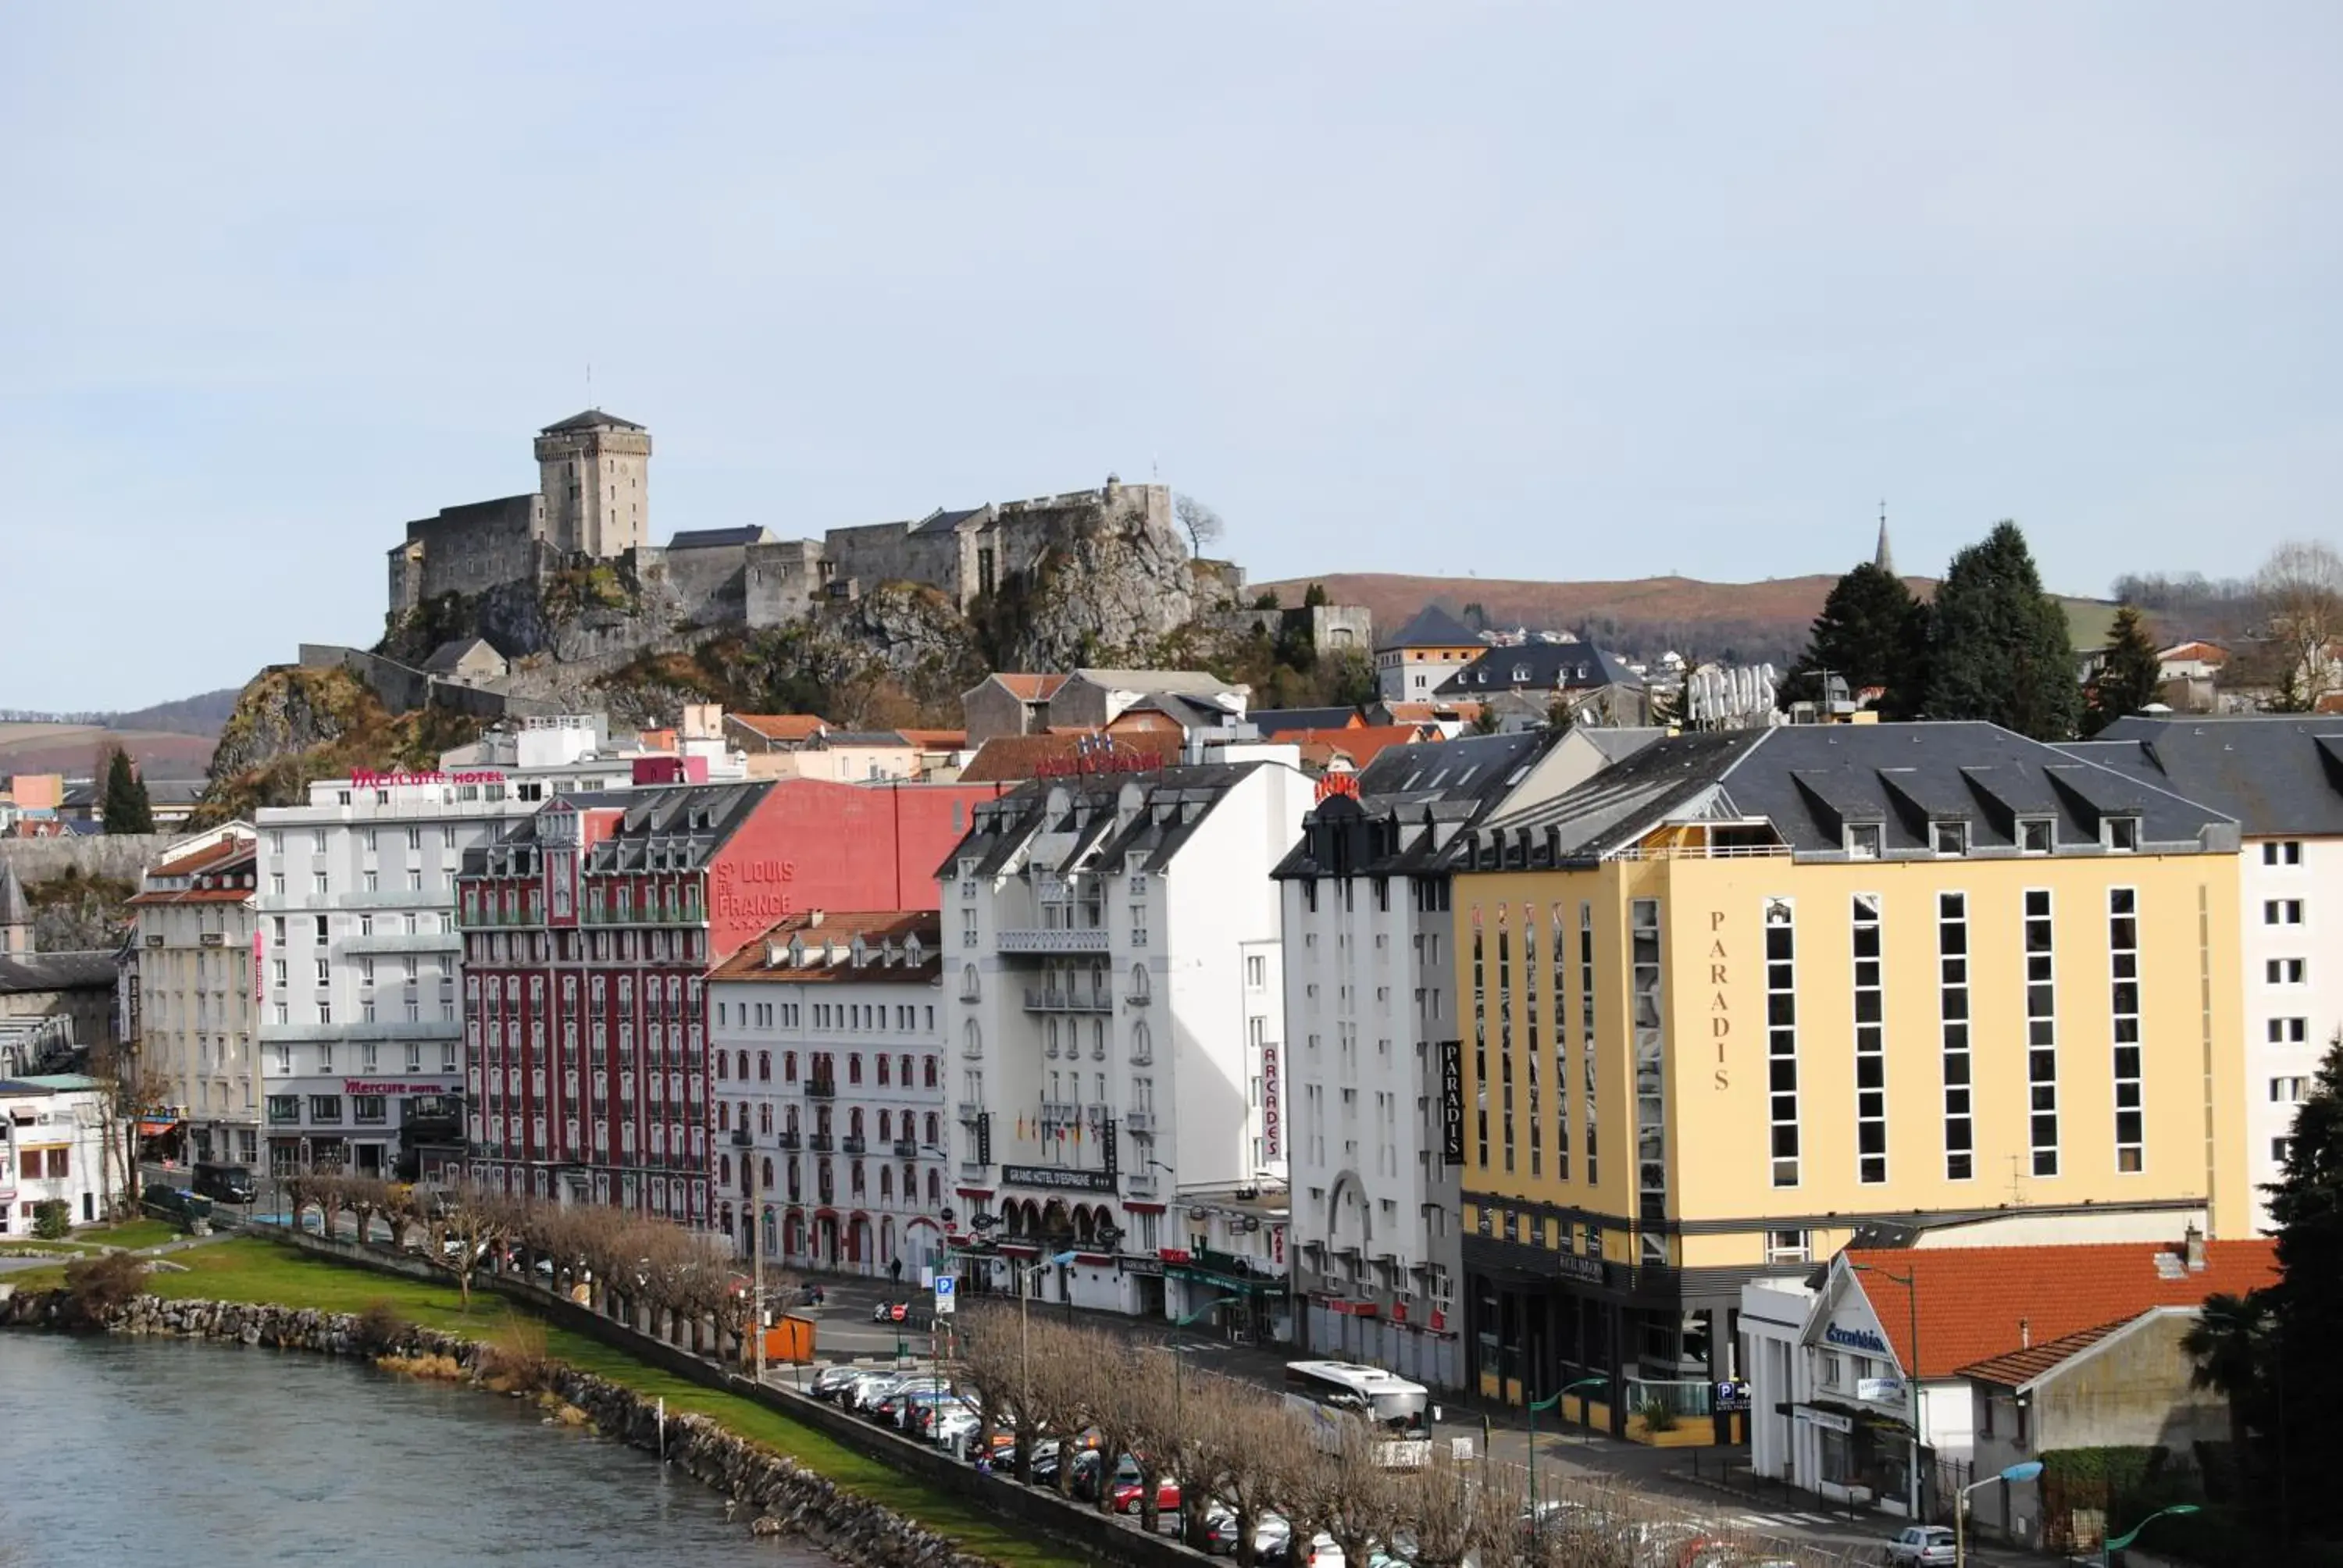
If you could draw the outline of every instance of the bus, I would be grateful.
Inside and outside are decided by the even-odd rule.
[[[1385,1468],[1418,1468],[1429,1461],[1430,1422],[1439,1415],[1425,1386],[1374,1366],[1329,1361],[1299,1361],[1286,1363],[1286,1406],[1312,1422],[1316,1444],[1322,1452],[1335,1452],[1343,1442],[1346,1421],[1365,1421],[1382,1438],[1376,1448],[1377,1463]]]

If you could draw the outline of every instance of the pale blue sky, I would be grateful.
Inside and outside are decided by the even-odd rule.
[[[2343,10],[2332,5],[1563,5],[1302,4],[368,5],[13,5],[0,15],[0,706],[128,707],[240,681],[305,638],[368,642],[379,632],[386,552],[409,517],[533,486],[530,433],[593,399],[654,429],[654,531],[758,522],[790,535],[1150,473],[1214,501],[1256,578],[1343,568],[1610,578],[1670,571],[1727,580],[1840,568],[1868,549],[1876,501],[1887,497],[1904,569],[1926,572],[2001,516],[2025,523],[2055,587],[2097,593],[2121,567],[2238,572],[2288,535],[2335,536],[2343,468],[2338,186]]]

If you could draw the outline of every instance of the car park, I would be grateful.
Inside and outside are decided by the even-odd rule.
[[[834,1402],[851,1385],[866,1375],[867,1370],[849,1364],[834,1364],[825,1368],[814,1377],[808,1391],[815,1397]]]
[[[1950,1568],[1956,1563],[1956,1543],[1954,1531],[1944,1526],[1916,1525],[1905,1528],[1886,1543],[1886,1561],[1897,1568]]]
[[[1144,1485],[1136,1478],[1113,1487],[1111,1496],[1111,1506],[1115,1513],[1138,1514],[1145,1492]],[[1157,1482],[1155,1502],[1158,1512],[1177,1511],[1181,1506],[1181,1489],[1177,1479],[1163,1477]]]

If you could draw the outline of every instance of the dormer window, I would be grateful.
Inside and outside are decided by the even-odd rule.
[[[789,960],[791,969],[802,969],[805,964],[805,950],[801,938],[793,938],[789,947]]]
[[[2107,816],[2102,822],[2103,842],[2106,849],[2114,852],[2134,852],[2139,848],[2140,818],[2135,816]]]
[[[1846,824],[1844,830],[1845,849],[1850,859],[1874,860],[1881,858],[1884,847],[1884,826],[1876,822],[1855,822]]]
[[[1932,840],[1935,852],[1941,856],[1960,856],[1967,853],[1969,843],[1969,827],[1966,820],[1938,820],[1932,825]]]
[[[2048,818],[2020,818],[2016,823],[2018,846],[2022,854],[2046,855],[2053,852],[2055,846],[2055,827],[2053,819]]]
[[[1513,680],[1516,683],[1527,683],[1532,678],[1530,668],[1525,664],[1516,664],[1513,668]]]

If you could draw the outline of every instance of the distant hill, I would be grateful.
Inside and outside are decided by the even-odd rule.
[[[59,773],[76,778],[91,778],[102,748],[120,744],[148,779],[204,779],[216,743],[212,736],[140,729],[116,730],[93,724],[29,723],[0,721],[0,776],[25,773]]]
[[[106,715],[104,721],[109,729],[132,731],[159,731],[216,738],[236,706],[240,689],[232,688],[210,691],[188,698],[135,710]]]
[[[1434,602],[1459,617],[1478,604],[1489,628],[1570,630],[1631,657],[1648,658],[1672,649],[1693,658],[1786,666],[1796,658],[1837,575],[1812,575],[1735,585],[1672,576],[1621,581],[1554,581],[1368,573],[1336,573],[1248,585],[1248,595],[1274,590],[1285,605],[1298,604],[1312,583],[1322,586],[1332,603],[1363,605],[1371,611],[1379,638]],[[2097,600],[2066,598],[2071,634],[2078,648],[2102,645],[2114,606]],[[1907,577],[1906,583],[1923,598],[1934,593],[1934,579]]]

